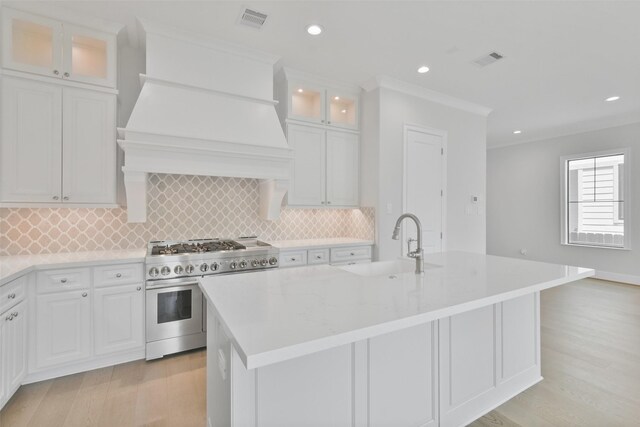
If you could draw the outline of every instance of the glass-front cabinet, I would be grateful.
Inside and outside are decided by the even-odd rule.
[[[325,109],[325,89],[306,84],[290,83],[289,88],[290,97],[289,102],[290,107],[289,116],[290,118],[319,123],[325,123],[325,117],[324,113]]]
[[[344,127],[354,129],[358,129],[358,116],[359,108],[357,95],[331,90],[327,90],[328,107],[327,114],[327,124],[340,127]]]
[[[359,95],[353,92],[337,90],[291,80],[288,85],[288,105],[287,118],[324,125],[356,130],[359,126]]]
[[[109,87],[116,87],[116,38],[114,34],[97,31],[16,10],[4,8],[3,13],[3,68],[32,73]]]

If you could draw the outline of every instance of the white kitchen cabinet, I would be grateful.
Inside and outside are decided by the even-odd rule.
[[[327,204],[331,206],[358,206],[359,202],[359,137],[355,134],[343,132],[327,131],[326,136],[326,184]]]
[[[2,139],[0,143],[2,166],[0,189],[0,203],[44,203],[61,204],[68,203],[110,205],[116,204],[116,142],[115,127],[116,95],[108,93],[44,83],[22,78],[2,77]]]
[[[359,130],[359,105],[360,89],[354,86],[337,83],[323,78],[287,68],[283,68],[276,78],[276,92],[279,103],[278,110],[281,119],[291,120],[311,123],[332,128],[337,128]]]
[[[440,426],[466,425],[483,414],[487,407],[494,407],[542,379],[540,367],[539,314],[539,293],[534,293],[439,320]]]
[[[5,362],[5,343],[4,345],[5,328],[4,323],[8,322],[8,319],[3,316],[6,316],[4,313],[0,313],[3,317],[0,317],[0,409],[2,408],[7,398],[7,393],[6,389],[4,368]]]
[[[63,93],[63,157],[62,180],[62,200],[76,203],[114,203],[116,199],[116,132],[116,100],[114,95],[77,88],[64,88]]]
[[[3,8],[3,68],[44,75],[51,77],[115,88],[117,67],[116,42],[116,34],[91,29],[8,8]]]
[[[280,268],[297,267],[311,265],[331,264],[337,266],[354,264],[358,263],[371,262],[372,256],[372,245],[358,245],[354,246],[324,247],[323,248],[305,247],[291,248],[280,251]]]
[[[0,319],[2,331],[0,333],[0,370],[3,372],[0,375],[0,389],[3,389],[7,398],[17,390],[26,374],[27,366],[26,362],[27,336],[27,327],[26,302],[23,301],[4,313]],[[0,395],[0,406],[3,401]]]
[[[142,283],[129,285],[105,287],[94,290],[93,316],[94,320],[95,354],[102,355],[140,348],[145,346],[144,331],[144,287]]]
[[[288,124],[287,129],[287,139],[294,152],[291,181],[291,185],[288,195],[288,205],[306,207],[357,207],[359,203],[359,138],[357,134],[345,132],[325,130],[316,127],[293,124]]]
[[[37,369],[66,364],[87,359],[91,354],[91,306],[89,292],[89,282],[85,289],[49,294],[36,295],[35,332],[35,360]]]
[[[57,202],[61,200],[62,184],[61,179],[62,165],[62,87],[23,79],[2,77],[2,126],[0,146],[1,163],[2,167],[0,185],[2,202]]]
[[[287,135],[288,143],[294,151],[294,158],[292,166],[292,177],[291,184],[288,194],[288,206],[324,206],[326,199],[326,174],[325,131],[314,127],[294,125],[289,125]]]

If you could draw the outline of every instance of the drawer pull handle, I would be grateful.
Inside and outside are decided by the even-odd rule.
[[[141,286],[139,286],[135,289],[138,291],[140,291],[142,289]]]
[[[316,258],[317,259],[322,259],[322,256],[321,255],[317,255]]]
[[[350,253],[351,256],[355,256],[355,253],[353,252]]]
[[[67,282],[67,279],[65,278],[63,278],[59,281],[64,284],[65,283]]]
[[[122,276],[122,274],[120,273],[118,273],[114,276],[117,278],[121,278]]]
[[[15,299],[16,295],[15,293],[12,293],[8,295],[8,299]]]
[[[82,297],[87,297],[88,293],[87,295],[87,292],[83,292],[82,295]]]
[[[289,260],[293,262],[296,261],[296,258],[293,257]]]

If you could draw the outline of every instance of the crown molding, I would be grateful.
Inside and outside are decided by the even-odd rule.
[[[640,115],[637,111],[625,114],[601,118],[599,119],[572,123],[565,126],[539,132],[537,136],[522,140],[487,145],[487,150],[499,149],[536,142],[549,140],[564,137],[592,132],[640,123]]]
[[[386,76],[377,76],[362,84],[361,87],[366,91],[370,91],[379,88],[383,88],[391,90],[420,98],[443,105],[486,117],[493,110],[491,108],[426,88],[424,87]]]

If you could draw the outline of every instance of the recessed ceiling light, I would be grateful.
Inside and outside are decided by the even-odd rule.
[[[428,72],[430,67],[422,65],[424,66],[420,66],[417,70],[419,74],[420,73],[423,74]]]
[[[323,30],[322,26],[316,24],[312,24],[308,26],[307,26],[306,30],[308,33],[308,34],[316,36],[321,34]]]
[[[606,102],[611,102],[616,101],[620,99],[620,96],[612,96],[610,97],[605,99]]]
[[[520,130],[515,130],[514,129],[513,134],[520,134],[523,132]]]
[[[335,100],[340,100],[340,97],[339,96],[335,96],[334,99]]]
[[[342,112],[341,113],[345,114],[348,112],[346,111],[348,110],[344,109],[340,111]]]
[[[303,89],[301,88],[300,88],[296,91],[299,93],[303,93]]]

